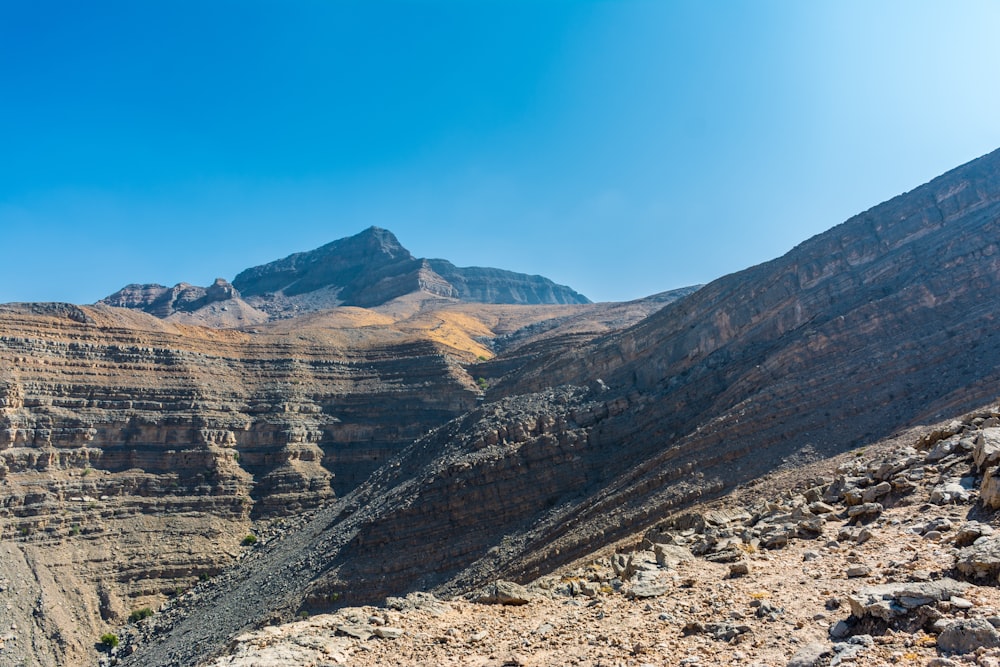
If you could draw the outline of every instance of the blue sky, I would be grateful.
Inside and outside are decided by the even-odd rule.
[[[208,284],[214,279],[378,225],[391,229],[414,255],[546,275],[597,300],[623,300],[712,279],[777,256],[814,234],[1000,145],[1000,3],[893,1],[499,1],[79,2],[0,3],[0,301],[94,301],[131,282]]]

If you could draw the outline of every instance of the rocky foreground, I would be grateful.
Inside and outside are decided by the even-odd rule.
[[[524,586],[502,581],[463,597],[443,601],[426,592],[388,599],[383,606],[349,607],[282,625],[269,626],[237,636],[222,653],[200,662],[211,667],[374,665],[698,665],[721,664],[812,666],[843,665],[1000,665],[1000,535],[994,510],[1000,505],[1000,412],[991,408],[933,428],[918,428],[866,449],[814,464],[782,470],[719,500],[664,519],[654,528]],[[121,634],[135,642],[106,655],[102,663],[110,666],[148,640],[156,617],[133,625]],[[209,594],[210,582],[187,594],[186,598]]]

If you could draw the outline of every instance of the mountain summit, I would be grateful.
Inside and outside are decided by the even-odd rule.
[[[296,253],[279,260],[244,270],[229,285],[220,279],[217,284],[226,286],[226,304],[205,297],[205,289],[183,284],[170,288],[159,285],[130,285],[99,302],[108,305],[138,309],[165,319],[178,312],[190,317],[192,312],[211,305],[214,313],[200,313],[209,321],[216,319],[217,312],[235,311],[248,316],[244,324],[341,306],[374,307],[403,296],[418,292],[470,302],[501,304],[586,304],[588,299],[572,289],[540,276],[482,267],[457,267],[447,260],[415,258],[389,230],[371,226],[357,235],[337,240],[311,251]],[[182,292],[190,298],[177,298]]]

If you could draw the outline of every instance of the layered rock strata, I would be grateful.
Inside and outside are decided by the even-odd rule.
[[[119,309],[40,305],[0,307],[0,536],[35,570],[38,580],[64,582],[46,590],[33,616],[40,628],[60,617],[60,609],[72,609],[80,618],[63,625],[62,640],[53,643],[56,662],[75,662],[89,647],[73,629],[95,629],[104,622],[120,621],[132,608],[161,601],[202,578],[215,575],[236,558],[252,520],[266,520],[315,506],[354,486],[407,442],[474,405],[478,389],[445,349],[428,341],[343,345],[332,335],[252,334],[183,327]]]

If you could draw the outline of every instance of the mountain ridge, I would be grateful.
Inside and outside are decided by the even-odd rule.
[[[172,288],[155,284],[132,284],[97,302],[108,305],[142,310],[158,317],[193,320],[209,326],[245,326],[341,306],[376,307],[411,293],[423,293],[464,302],[542,305],[587,304],[590,300],[568,287],[559,285],[544,277],[484,267],[458,267],[446,260],[415,258],[389,230],[373,226],[355,235],[337,240],[310,251],[297,252],[275,261],[243,270],[230,283],[220,277],[207,289],[182,282]]]

